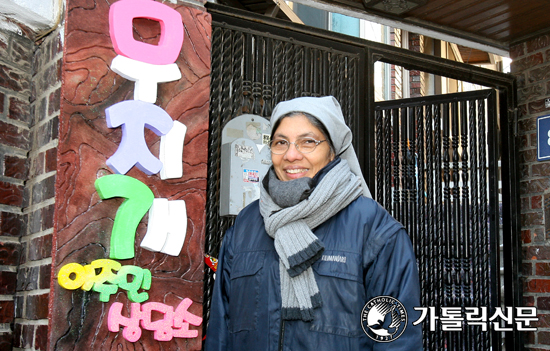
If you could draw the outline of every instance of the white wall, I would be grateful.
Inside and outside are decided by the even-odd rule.
[[[0,29],[3,29],[19,33],[21,34],[21,28],[15,23],[20,23],[32,30],[34,35],[38,36],[43,33],[47,32],[58,25],[61,15],[63,0],[0,0]]]

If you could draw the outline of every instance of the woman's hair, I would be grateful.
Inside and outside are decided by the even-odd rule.
[[[300,115],[304,116],[308,119],[310,123],[320,130],[324,137],[327,141],[329,145],[330,149],[332,155],[336,155],[335,149],[329,133],[324,124],[318,119],[314,116],[308,113],[304,112],[297,111],[293,111],[288,113],[280,118],[276,122],[272,127],[271,134],[271,139],[273,139],[274,134],[283,119],[287,117],[292,117]]]

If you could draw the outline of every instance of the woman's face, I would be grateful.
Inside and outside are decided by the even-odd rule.
[[[334,158],[331,152],[330,147],[328,142],[323,142],[318,144],[314,151],[310,153],[303,154],[297,150],[294,144],[290,144],[289,148],[286,153],[280,155],[272,154],[271,156],[275,172],[279,180],[286,181],[303,177],[309,177],[311,178]],[[291,143],[301,138],[307,137],[319,140],[324,140],[326,139],[322,132],[316,127],[303,115],[296,115],[288,117],[284,117],[280,122],[278,127],[273,135],[273,139],[284,139]]]

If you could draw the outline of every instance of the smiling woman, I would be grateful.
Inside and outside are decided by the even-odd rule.
[[[206,340],[206,350],[290,350],[294,351],[321,350],[373,350],[377,341],[365,332],[361,321],[362,311],[367,302],[379,296],[388,296],[401,302],[409,313],[411,324],[402,316],[377,319],[376,332],[387,334],[386,341],[394,334],[396,339],[375,346],[378,350],[422,350],[421,325],[413,326],[417,312],[412,308],[420,305],[418,274],[410,240],[403,227],[372,199],[363,177],[353,148],[351,131],[345,124],[339,103],[331,96],[320,98],[304,97],[280,103],[275,107],[271,120],[273,126],[271,149],[273,165],[261,182],[260,199],[243,209],[237,217],[234,226],[227,231],[220,253]],[[399,322],[386,325],[385,319]]]
[[[281,119],[273,134],[271,145],[273,166],[278,179],[284,181],[306,177],[313,178],[321,169],[334,159],[334,156],[329,143],[322,143],[328,139],[321,130],[313,125],[305,115],[301,114],[294,114]]]

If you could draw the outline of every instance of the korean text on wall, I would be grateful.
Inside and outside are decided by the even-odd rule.
[[[117,55],[111,62],[111,70],[127,80],[134,81],[134,99],[118,102],[105,110],[107,128],[120,128],[122,132],[121,141],[115,153],[107,159],[106,164],[113,173],[96,178],[94,186],[100,199],[105,202],[115,198],[124,198],[117,211],[110,236],[109,259],[99,258],[89,263],[75,262],[65,264],[57,273],[58,284],[65,289],[91,291],[98,293],[100,302],[108,303],[111,297],[120,290],[125,291],[131,306],[127,312],[123,312],[124,305],[119,302],[112,303],[107,314],[108,330],[118,333],[122,327],[122,335],[127,341],[136,342],[142,335],[142,329],[153,331],[154,340],[169,341],[175,338],[194,338],[198,336],[198,330],[189,329],[189,325],[200,326],[203,319],[187,311],[192,304],[192,299],[184,298],[176,307],[159,301],[149,301],[148,291],[156,288],[150,270],[133,265],[122,265],[118,260],[132,259],[135,254],[136,229],[144,217],[148,213],[147,231],[140,243],[140,248],[170,256],[179,256],[184,246],[187,230],[187,213],[185,201],[154,197],[153,191],[141,181],[126,174],[134,167],[149,176],[158,174],[162,180],[181,178],[183,173],[182,156],[187,126],[175,120],[160,106],[155,105],[159,83],[177,81],[183,77],[176,63],[184,42],[184,27],[181,14],[167,5],[151,0],[119,0],[109,7],[109,35]],[[134,19],[147,19],[160,23],[160,37],[156,46],[134,39]],[[149,129],[161,138],[158,158],[153,155],[146,142],[145,129]]]

